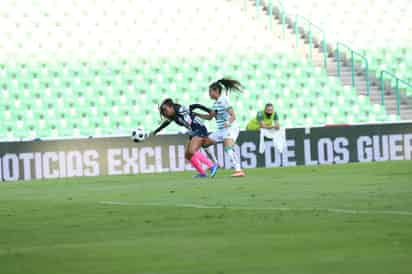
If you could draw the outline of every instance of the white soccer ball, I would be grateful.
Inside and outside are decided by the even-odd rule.
[[[136,142],[145,141],[143,140],[147,137],[146,136],[144,129],[142,127],[138,127],[132,131],[132,135],[131,137],[134,142]]]

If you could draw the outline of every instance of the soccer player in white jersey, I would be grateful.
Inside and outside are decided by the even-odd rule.
[[[224,78],[212,83],[209,87],[209,97],[215,101],[212,107],[213,111],[206,114],[200,114],[196,113],[200,118],[208,120],[215,118],[216,120],[217,131],[209,135],[209,138],[215,142],[213,143],[224,142],[224,150],[227,154],[235,171],[232,175],[234,177],[242,177],[246,175],[241,168],[239,155],[235,151],[234,147],[239,134],[239,127],[236,121],[236,117],[235,112],[226,95],[222,94],[222,90],[226,90],[226,93],[233,91],[241,92],[242,85],[238,81],[226,78]],[[207,150],[212,159],[216,162],[213,150],[212,151],[210,146]]]

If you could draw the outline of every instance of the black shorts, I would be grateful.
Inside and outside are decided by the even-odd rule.
[[[207,129],[204,125],[198,124],[192,124],[190,133],[189,134],[191,138],[194,137],[208,137],[209,134]]]

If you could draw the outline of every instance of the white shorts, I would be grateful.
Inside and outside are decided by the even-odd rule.
[[[238,126],[232,125],[232,126],[228,128],[224,128],[210,134],[209,137],[212,140],[217,143],[222,142],[226,139],[232,139],[235,143],[237,139],[238,138],[240,129],[239,128]]]

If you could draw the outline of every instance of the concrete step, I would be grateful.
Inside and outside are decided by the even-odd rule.
[[[381,100],[381,94],[380,85],[373,85],[373,79],[370,77],[370,96],[367,95],[367,82],[363,72],[356,71],[355,76],[355,88],[357,91],[358,95],[368,96],[371,102],[375,104],[380,104]],[[329,76],[335,77],[339,78],[343,85],[350,86],[352,85],[352,69],[349,64],[342,60],[342,65],[340,68],[340,78],[337,74],[337,63],[334,56],[328,56],[326,63],[326,69]],[[286,43],[290,43],[291,47],[296,49],[299,55],[308,59],[310,54],[308,39],[307,35],[301,33],[299,36],[298,47],[295,46],[295,41],[296,37],[291,24],[291,19],[287,18],[288,27],[286,28],[285,35],[285,39]],[[397,101],[393,91],[389,90],[385,92],[385,108],[389,114],[396,114],[396,105]],[[315,46],[312,50],[311,60],[313,64],[320,67],[324,67],[324,58],[320,45],[315,41]],[[412,104],[401,103],[401,119],[412,119]],[[282,29],[280,20],[277,16],[273,22],[273,28],[272,28],[275,38],[282,38]],[[329,55],[334,54],[334,52],[328,50]]]

